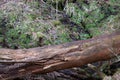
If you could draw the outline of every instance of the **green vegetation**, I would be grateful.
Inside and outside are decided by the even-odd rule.
[[[92,0],[87,2],[83,1],[77,1],[78,5],[75,5],[77,4],[72,2],[72,1],[67,4],[63,6],[60,7],[64,8],[59,11],[67,15],[69,17],[64,17],[61,13],[56,15],[56,13],[54,7],[56,6],[52,5],[52,6],[49,4],[53,3],[49,0],[45,2],[47,3],[45,4],[40,4],[37,2],[29,2],[25,4],[24,2],[13,3],[12,1],[6,4],[0,11],[0,47],[15,48],[27,48],[40,46],[47,45],[55,44],[59,44],[76,40],[84,40],[90,38],[94,36],[100,35],[101,33],[110,32],[120,28],[119,25],[119,11],[120,7],[118,4],[120,1],[111,0],[108,2],[104,2]],[[64,5],[63,4],[64,1],[61,2],[63,3],[59,3],[60,1],[57,2],[60,4]],[[56,21],[55,17],[57,16],[59,17]],[[50,12],[53,10],[53,13]],[[60,17],[58,16],[62,16],[63,17]],[[63,21],[63,22],[61,21],[62,19]]]
[[[116,21],[118,22],[116,23],[117,22],[112,20],[114,20],[114,17],[118,17],[120,11],[119,10],[120,7],[111,5],[106,2],[105,4],[105,2],[97,3],[100,1],[96,1],[92,0],[94,1],[89,1],[89,4],[83,3],[85,2],[81,2],[80,1],[79,6],[75,5],[75,3],[70,3],[66,8],[66,10],[69,16],[71,16],[71,20],[76,23],[80,25],[82,25],[82,27],[90,32],[92,36],[96,36],[104,32],[100,30],[104,27],[104,29],[106,32],[107,28],[106,30],[105,28],[109,27],[108,23],[110,22],[108,21],[112,21],[110,23],[118,24],[119,22],[119,20]],[[115,1],[114,0],[115,5],[118,2],[120,2],[120,1]],[[112,0],[108,2],[111,3],[112,3],[112,1]],[[102,25],[106,25],[108,26],[103,27],[105,26]],[[72,11],[70,11],[71,9],[72,7]],[[72,13],[72,17],[71,15]]]
[[[26,8],[28,5],[28,9],[24,8],[21,7],[25,5],[21,5],[20,6],[20,2],[18,5],[14,3],[10,3],[6,6],[6,10],[1,10],[0,15],[0,34],[0,42],[3,47],[14,48],[27,48],[39,46],[54,44],[58,44],[70,41],[69,34],[67,28],[64,27],[66,26],[61,25],[60,21],[52,20],[44,20],[45,17],[40,16],[39,9],[35,8],[39,5],[35,3],[26,5],[25,4]],[[46,9],[42,9],[46,11],[48,10]],[[44,13],[44,16],[47,16],[47,14],[45,15]]]

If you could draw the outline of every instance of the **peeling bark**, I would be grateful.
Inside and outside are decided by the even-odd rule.
[[[74,67],[78,67],[91,63],[99,61],[107,60],[111,58],[116,57],[116,55],[120,55],[120,32],[118,31],[108,35],[105,35],[90,39],[86,40],[70,42],[68,43],[57,45],[47,46],[34,48],[26,49],[19,49],[15,50],[11,49],[0,49],[0,64],[1,62],[0,69],[0,73],[1,77],[5,79],[5,80],[10,79],[16,78],[17,77],[24,76],[27,74],[29,74],[46,73],[58,70],[66,69]]]

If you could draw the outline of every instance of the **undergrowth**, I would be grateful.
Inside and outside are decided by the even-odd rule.
[[[23,48],[27,48],[40,46],[47,45],[59,44],[76,40],[83,40],[88,39],[95,36],[102,34],[102,33],[111,32],[117,29],[119,29],[119,12],[120,6],[116,4],[120,2],[118,1],[114,1],[112,0],[108,2],[102,2],[96,1],[92,0],[94,1],[82,2],[83,1],[79,2],[79,1],[76,2],[80,4],[73,3],[69,3],[64,7],[63,11],[59,11],[61,12],[68,16],[66,20],[64,20],[64,25],[61,21],[61,19],[66,18],[62,15],[64,14],[56,14],[54,7],[51,6],[47,4],[38,4],[38,2],[31,3],[31,2],[25,4],[24,2],[20,2],[16,3],[11,1],[8,3],[4,4],[2,8],[0,8],[0,47],[15,48],[13,49]],[[58,17],[58,19],[54,18],[57,16],[55,15],[62,16],[64,17]],[[51,12],[52,8],[53,10],[52,15]],[[110,4],[113,3],[114,2],[114,4]]]

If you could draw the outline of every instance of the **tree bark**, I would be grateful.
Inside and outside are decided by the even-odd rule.
[[[6,80],[12,79],[18,77],[24,76],[27,74],[34,74],[41,73],[41,74],[50,72],[58,70],[66,69],[74,67],[79,67],[85,65],[89,63],[93,63],[94,62],[107,60],[111,58],[116,57],[119,55],[120,55],[120,32],[118,31],[116,31],[111,34],[107,35],[105,35],[90,39],[86,40],[76,41],[58,45],[53,45],[49,46],[39,47],[27,49],[19,49],[15,50],[11,49],[7,49],[1,48],[0,51],[0,77],[5,79]]]

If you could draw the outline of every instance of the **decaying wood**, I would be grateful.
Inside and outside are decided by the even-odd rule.
[[[89,63],[91,63],[99,61],[107,60],[111,58],[115,57],[118,55],[120,55],[120,49],[119,51],[120,45],[120,32],[118,31],[115,32],[109,35],[106,35],[90,39],[86,40],[70,42],[65,44],[56,45],[40,47],[27,49],[20,49],[16,50],[10,49],[0,49],[0,64],[1,62],[0,69],[0,77],[5,79],[5,80],[14,78],[22,76],[24,76],[27,74],[47,73],[53,71],[60,70],[75,67],[79,67]]]

